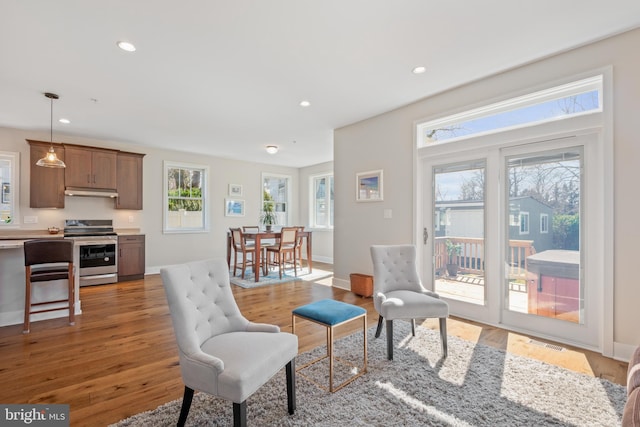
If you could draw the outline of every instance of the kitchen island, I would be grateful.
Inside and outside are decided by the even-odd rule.
[[[0,327],[24,323],[25,289],[25,275],[23,242],[27,240],[36,239],[64,239],[63,233],[49,234],[47,230],[0,230]],[[65,280],[60,280],[33,284],[32,301],[38,301],[64,299],[67,294],[67,285]],[[79,287],[79,271],[78,252],[74,249],[75,281],[75,314],[79,316],[82,312]],[[68,317],[68,309],[34,314],[30,317],[32,322],[48,319]],[[116,230],[119,235],[139,234],[139,229]],[[64,306],[64,302],[56,304],[51,304],[51,307]]]

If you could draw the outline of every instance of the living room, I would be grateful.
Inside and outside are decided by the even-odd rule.
[[[610,172],[603,181],[604,193],[601,216],[604,224],[598,231],[603,237],[603,257],[598,279],[603,284],[596,318],[602,327],[596,346],[584,346],[617,361],[627,362],[640,339],[635,323],[635,304],[640,294],[635,284],[635,215],[634,180],[630,177],[639,155],[635,146],[635,120],[639,112],[636,101],[640,91],[637,76],[640,71],[640,63],[633,53],[640,42],[640,31],[629,26],[629,31],[603,35],[583,44],[549,52],[524,64],[517,64],[425,98],[388,109],[335,127],[331,159],[298,167],[269,163],[270,157],[249,161],[179,150],[179,141],[170,149],[116,138],[79,135],[56,126],[53,136],[54,141],[144,153],[144,210],[113,210],[113,203],[106,199],[67,197],[64,210],[34,209],[29,207],[29,147],[25,139],[49,141],[49,106],[40,93],[56,87],[32,87],[31,91],[43,118],[39,128],[28,129],[19,123],[3,122],[0,132],[2,151],[20,153],[19,216],[38,218],[38,224],[20,224],[24,229],[44,229],[49,226],[61,226],[65,218],[108,216],[120,228],[137,227],[147,236],[147,275],[155,275],[163,266],[208,257],[224,257],[226,249],[225,236],[229,227],[257,221],[261,200],[261,177],[264,172],[292,177],[292,192],[299,201],[292,206],[292,223],[306,223],[309,216],[309,177],[332,170],[335,178],[335,231],[314,231],[314,253],[320,262],[332,263],[334,288],[348,289],[350,272],[372,273],[369,248],[372,244],[421,243],[423,232],[420,220],[424,213],[416,205],[420,188],[417,182],[416,123],[468,109],[597,73],[604,74],[606,120],[601,131],[604,146],[602,167]],[[211,175],[210,229],[206,234],[163,234],[163,220],[160,211],[163,201],[162,177],[164,160],[208,165]],[[357,202],[355,195],[356,174],[373,170],[384,170],[384,199],[375,203]],[[222,206],[230,184],[242,185],[246,214],[244,218],[227,217]],[[498,315],[473,313],[464,317],[500,327]],[[563,342],[553,331],[547,331],[542,338]],[[60,92],[61,99],[73,95]]]

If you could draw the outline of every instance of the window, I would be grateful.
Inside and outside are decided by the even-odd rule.
[[[310,224],[314,228],[333,228],[334,222],[334,177],[332,172],[327,174],[317,175],[310,177],[312,200],[312,204]]]
[[[283,226],[289,225],[290,218],[289,199],[291,198],[290,189],[291,176],[262,173],[262,179],[263,189],[262,200],[263,212],[266,205],[271,205],[271,209],[276,213],[276,225]]]
[[[602,97],[603,75],[593,77],[525,95],[424,123],[418,125],[418,148],[441,142],[456,140],[528,126],[565,118],[602,111]]]
[[[547,214],[541,214],[540,217],[540,232],[543,233],[548,233],[549,231],[549,215]]]
[[[170,162],[164,161],[164,232],[201,232],[208,231],[208,209],[207,190],[208,170],[207,166]]]
[[[18,199],[18,178],[19,154],[10,152],[0,152],[0,226],[6,226],[17,225],[19,217],[18,212],[18,208],[19,204]]]
[[[527,212],[520,212],[519,216],[520,220],[520,234],[529,234],[529,213]]]

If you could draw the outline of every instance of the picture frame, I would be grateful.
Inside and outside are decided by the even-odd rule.
[[[356,174],[356,202],[372,202],[383,201],[383,170],[374,170],[370,171],[362,172]]]
[[[245,201],[238,199],[225,199],[225,216],[230,216],[245,217]]]
[[[242,185],[236,184],[229,184],[228,195],[231,197],[238,197],[242,196],[243,190]]]

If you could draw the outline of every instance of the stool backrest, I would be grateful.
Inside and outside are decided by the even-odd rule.
[[[24,241],[24,250],[25,266],[41,264],[64,262],[73,263],[73,241],[60,239],[36,239]]]

